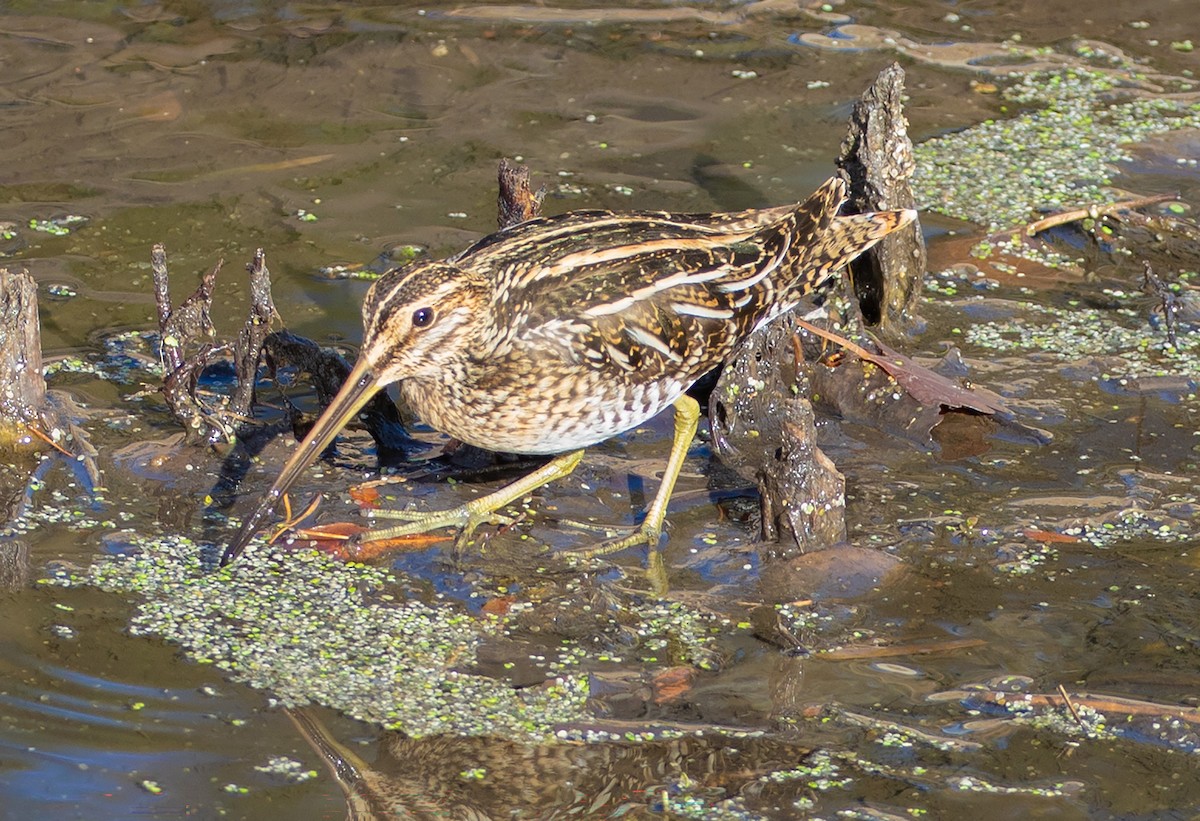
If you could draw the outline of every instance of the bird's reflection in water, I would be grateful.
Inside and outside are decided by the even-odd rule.
[[[682,784],[690,795],[701,795],[712,801],[779,787],[759,777],[802,765],[810,749],[769,738],[733,736],[714,732],[668,740],[621,743],[532,745],[501,738],[448,736],[414,739],[397,732],[383,735],[376,761],[371,765],[335,739],[311,710],[298,708],[287,713],[326,765],[346,794],[349,820],[378,821],[385,819],[462,819],[466,821],[506,818],[608,817],[635,818],[660,815]]]

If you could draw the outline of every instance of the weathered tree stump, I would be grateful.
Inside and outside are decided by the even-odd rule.
[[[271,324],[277,315],[272,296],[269,270],[266,265],[264,249],[258,248],[253,260],[247,267],[251,297],[251,305],[248,318],[239,333],[233,354],[237,380],[237,386],[230,403],[230,413],[244,420],[252,415],[258,364],[265,341],[271,330]]]
[[[796,325],[787,315],[754,333],[726,365],[709,400],[713,447],[723,462],[759,487],[762,508],[761,539],[764,558],[780,558],[825,547],[845,538],[844,499],[844,477],[817,447],[806,362],[796,357]]]
[[[807,398],[811,394],[812,364],[805,361],[801,332],[786,315],[750,337],[726,366],[709,402],[714,448],[724,462],[758,485],[763,513],[761,531],[763,557],[778,559],[827,547],[845,538],[844,478],[816,445],[812,407]],[[915,207],[909,181],[915,165],[902,106],[904,71],[895,63],[883,71],[856,106],[838,164],[850,183],[849,213]],[[855,296],[866,321],[892,333],[912,328],[919,323],[913,311],[925,270],[925,249],[918,224],[895,232],[851,264]]]
[[[837,164],[847,178],[850,188],[847,210],[855,213],[916,207],[910,181],[916,166],[902,105],[905,72],[898,64],[894,63],[883,71],[855,105]],[[850,265],[854,288],[863,317],[868,325],[877,325],[885,338],[907,333],[919,327],[922,322],[915,312],[926,268],[926,251],[918,220],[890,234],[868,253],[861,256]]]
[[[29,545],[25,539],[6,539],[0,541],[0,590],[15,590],[23,588],[29,583],[30,571]]]
[[[498,196],[497,200],[498,218],[498,227],[504,229],[540,216],[542,202],[546,189],[542,188],[535,192],[531,190],[529,178],[530,174],[528,167],[517,164],[505,157],[500,162],[498,172]]]
[[[36,283],[26,271],[11,272],[0,268],[0,445],[17,446],[30,439],[30,426],[41,426],[41,414],[46,404],[46,384],[43,376]]]
[[[171,307],[166,251],[160,243],[152,249],[151,261],[159,323],[159,350],[165,373],[162,391],[172,413],[183,426],[189,441],[202,441],[210,445],[234,439],[237,424],[217,409],[206,407],[197,395],[200,374],[221,349],[213,343],[215,330],[210,317],[211,304],[217,277],[222,266],[221,262],[203,276],[196,290],[176,307]]]
[[[10,520],[21,516],[50,462],[38,463],[38,451],[49,451],[70,459],[73,469],[90,491],[99,486],[100,476],[95,460],[96,451],[72,417],[78,415],[78,409],[66,394],[48,391],[43,374],[36,283],[26,271],[12,272],[0,267],[0,451],[8,451],[0,475],[0,518]],[[0,566],[8,566],[10,558],[25,555],[8,542],[0,556]],[[10,576],[9,569],[0,574]]]

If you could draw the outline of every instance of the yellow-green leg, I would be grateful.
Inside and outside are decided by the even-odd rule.
[[[446,527],[461,527],[457,542],[462,546],[480,524],[507,524],[512,520],[496,512],[545,484],[569,476],[581,461],[584,451],[579,450],[561,455],[524,477],[494,492],[449,509],[434,511],[406,511],[382,509],[373,512],[374,517],[405,520],[405,525],[375,528],[361,535],[362,541],[372,541],[419,534]],[[674,431],[671,449],[660,487],[646,514],[642,524],[630,535],[574,552],[585,557],[608,555],[644,543],[655,550],[660,540],[669,500],[698,427],[700,412],[698,402],[685,394],[675,401]]]
[[[549,482],[568,476],[581,461],[584,451],[578,450],[558,456],[533,472],[491,493],[450,509],[434,511],[407,511],[380,509],[372,514],[377,518],[403,519],[408,524],[376,528],[361,535],[364,542],[418,534],[446,527],[460,527],[461,531],[457,541],[463,545],[480,524],[509,524],[512,520],[496,512]]]
[[[660,541],[668,504],[687,454],[698,428],[700,413],[699,404],[689,396],[684,395],[675,401],[674,431],[671,449],[660,487],[652,503],[648,508],[642,524],[636,531],[625,537],[608,541],[588,549],[575,552],[586,557],[607,555],[640,544],[656,549]]]

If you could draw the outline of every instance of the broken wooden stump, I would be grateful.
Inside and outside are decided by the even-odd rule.
[[[278,315],[273,303],[269,270],[266,265],[264,249],[258,248],[255,253],[253,260],[247,267],[251,300],[249,314],[239,333],[233,352],[237,384],[229,406],[229,414],[244,420],[252,418],[258,365],[266,339],[271,332],[271,323]]]
[[[42,412],[46,403],[46,384],[43,376],[36,283],[26,271],[13,272],[0,268],[0,444],[10,447],[28,443],[31,425],[40,426]]]
[[[757,483],[762,501],[761,537],[768,555],[778,558],[830,546],[845,537],[843,477],[816,445],[810,394],[810,366],[806,364],[797,326],[785,316],[747,340],[727,365],[709,402],[715,450],[725,463]],[[850,185],[848,212],[862,212],[915,207],[909,181],[915,164],[902,107],[904,71],[895,63],[881,73],[856,106],[838,164]],[[918,223],[893,233],[851,264],[855,301],[864,320],[888,330],[913,328],[917,323],[913,309],[925,271],[925,251]],[[858,315],[849,318],[858,326]]]
[[[47,390],[43,372],[36,282],[26,271],[12,272],[0,267],[0,450],[13,454],[4,460],[4,470],[0,472],[0,505],[5,519],[11,520],[22,514],[50,463],[37,464],[38,453],[43,451],[59,455],[76,463],[73,468],[89,493],[99,486],[100,478],[95,459],[96,452],[84,432],[71,417],[77,409],[66,395]]]
[[[545,193],[544,187],[533,193],[530,185],[530,172],[528,167],[516,163],[504,157],[499,163],[498,174],[498,197],[497,201],[498,217],[498,227],[502,229],[510,227],[540,216],[541,206]]]
[[[790,316],[785,316],[754,333],[726,365],[708,402],[714,450],[724,463],[759,487],[762,509],[761,539],[764,558],[778,558],[822,548],[845,538],[844,499],[844,477],[817,446],[807,373],[802,370],[803,358],[797,359],[795,343],[797,329]]]
[[[832,319],[818,327],[786,315],[750,337],[727,365],[709,402],[714,448],[724,462],[758,485],[763,513],[761,530],[763,558],[792,560],[796,555],[834,545],[845,537],[843,477],[816,445],[813,409],[824,415],[867,425],[891,438],[909,440],[931,451],[938,447],[929,434],[948,412],[1018,427],[996,396],[967,389],[952,378],[943,377],[873,340],[852,344],[839,324],[858,330],[862,328],[859,315],[839,316],[832,299],[825,306]],[[902,105],[904,71],[895,63],[883,71],[856,106],[838,164],[850,183],[850,213],[914,207],[910,183],[914,161]],[[913,307],[919,299],[927,259],[918,223],[891,234],[851,265],[854,295],[863,319],[892,337],[920,326]],[[830,342],[846,351],[831,357]],[[1035,442],[1041,432],[1024,430]]]
[[[215,330],[210,317],[212,297],[222,262],[203,275],[197,288],[178,307],[172,307],[169,292],[169,275],[164,245],[157,244],[152,249],[151,262],[159,324],[159,351],[164,370],[163,394],[173,415],[182,424],[189,442],[201,441],[210,445],[223,441],[234,441],[237,426],[224,417],[219,409],[206,407],[197,394],[199,378],[204,369],[221,351],[214,343]]]
[[[849,182],[849,200],[847,210],[852,213],[916,208],[910,181],[915,168],[915,161],[903,111],[904,69],[894,63],[883,71],[855,105],[837,164]],[[865,322],[878,328],[885,337],[909,333],[923,324],[915,312],[926,270],[926,250],[918,220],[886,237],[874,248],[851,263],[850,268],[855,294]]]

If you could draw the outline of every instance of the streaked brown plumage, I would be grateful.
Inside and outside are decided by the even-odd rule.
[[[633,742],[536,744],[508,738],[446,735],[410,738],[399,732],[384,733],[372,764],[337,739],[310,707],[284,710],[343,790],[349,821],[445,820],[468,821],[521,818],[639,818],[663,816],[654,806],[678,784],[690,785],[695,792],[733,795],[773,772],[792,770],[805,762],[812,750],[797,743],[756,733],[726,733],[709,724],[703,732],[682,732],[679,737]],[[748,797],[752,805],[770,804],[773,795],[754,791]]]
[[[663,485],[639,534],[613,546],[658,541],[667,500],[695,427],[698,409],[683,393],[694,381],[720,363],[756,328],[788,309],[888,233],[914,220],[915,211],[894,211],[838,216],[846,195],[845,183],[833,177],[800,205],[719,214],[583,211],[532,220],[490,235],[453,258],[391,270],[375,283],[364,302],[364,340],[358,363],[346,383],[225,553],[225,563],[235,558],[298,475],[377,390],[398,381],[403,398],[429,425],[458,439],[487,449],[533,454],[568,453],[513,486],[450,511],[398,514],[408,525],[371,532],[373,539],[458,524],[468,532],[481,522],[496,519],[495,511],[537,486],[571,472],[584,448],[639,425],[675,402],[677,430]]]

